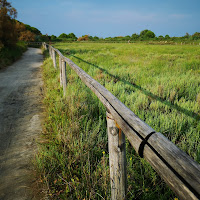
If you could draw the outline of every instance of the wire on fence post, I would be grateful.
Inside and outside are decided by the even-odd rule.
[[[110,113],[106,112],[107,124],[108,139],[109,157],[110,172],[111,190],[111,200],[124,200],[126,199],[127,189],[127,183],[126,162],[126,153],[125,136],[118,125],[117,124]]]
[[[66,69],[66,63],[63,59],[62,61],[62,77],[63,91],[63,95],[66,96],[66,88],[67,82]]]

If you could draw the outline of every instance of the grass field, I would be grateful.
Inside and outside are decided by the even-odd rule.
[[[200,147],[199,143],[200,135],[200,126],[199,122],[200,116],[200,46],[180,45],[168,45],[122,44],[74,43],[69,44],[59,43],[53,46],[58,49],[75,63],[103,85],[144,121],[157,131],[162,133],[189,155],[198,162],[200,162]],[[46,88],[46,92],[45,102],[48,113],[44,135],[45,142],[41,145],[40,152],[36,159],[38,170],[41,175],[41,181],[45,183],[47,187],[49,196],[53,199],[110,199],[109,171],[105,113],[105,109],[97,98],[80,80],[74,72],[67,68],[68,80],[66,99],[62,95],[62,90],[59,85],[59,74],[53,67],[51,59],[47,58],[44,64],[44,77]],[[146,161],[137,156],[127,140],[128,199],[174,199],[176,197],[158,176],[154,170],[148,165]]]

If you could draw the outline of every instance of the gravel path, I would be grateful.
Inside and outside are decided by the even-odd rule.
[[[43,61],[43,57],[40,49],[30,48],[23,54],[21,59],[9,67],[4,70],[0,71],[0,200],[26,200],[37,199],[32,191],[32,186],[35,181],[32,171],[32,160],[36,151],[36,139],[42,129],[41,125],[42,119],[42,90],[43,84],[42,80],[41,67]]]

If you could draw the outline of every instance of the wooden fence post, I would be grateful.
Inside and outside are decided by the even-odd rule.
[[[127,189],[127,183],[126,162],[126,153],[125,136],[118,125],[116,123],[111,114],[107,112],[106,114],[107,122],[108,141],[109,155],[110,174],[111,188],[111,200],[124,200],[126,199]]]
[[[66,96],[66,88],[67,82],[66,69],[66,63],[63,59],[62,61],[62,77],[63,91],[63,95]]]
[[[49,54],[51,58],[51,46],[49,44]]]
[[[60,55],[59,58],[59,63],[60,77],[60,85],[62,88],[62,59]]]
[[[54,49],[52,49],[53,53],[53,60],[54,68],[57,69],[56,60],[56,53]]]
[[[53,48],[51,46],[51,58],[53,61]]]

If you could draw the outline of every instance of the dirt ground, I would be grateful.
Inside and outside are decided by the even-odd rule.
[[[41,67],[43,60],[41,49],[29,48],[23,55],[21,59],[16,62],[12,65],[5,69],[0,71],[0,200],[26,200],[37,199],[36,194],[34,194],[32,187],[35,180],[32,171],[33,166],[32,161],[37,150],[37,139],[42,129],[43,110],[42,107],[42,89],[43,85],[42,78]]]

